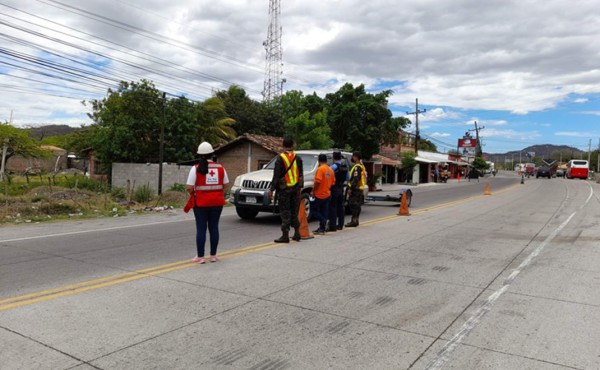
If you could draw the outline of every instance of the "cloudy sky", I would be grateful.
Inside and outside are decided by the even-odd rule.
[[[295,89],[323,96],[338,89],[343,83],[365,84],[371,92],[392,89],[391,109],[397,117],[415,110],[415,98],[419,99],[421,134],[437,143],[441,151],[455,148],[457,139],[478,122],[486,152],[503,152],[537,144],[565,144],[586,150],[590,139],[596,148],[600,137],[600,14],[596,0],[566,1],[434,0],[281,0],[281,17],[285,90]],[[103,97],[108,89],[120,80],[152,79],[160,90],[201,100],[234,83],[241,86],[256,99],[261,99],[264,76],[264,48],[269,18],[267,0],[85,0],[0,0],[0,121],[7,121],[13,111],[13,123],[19,126],[65,123],[74,126],[90,123],[81,101]]]

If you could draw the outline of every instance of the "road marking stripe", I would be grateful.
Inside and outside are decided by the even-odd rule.
[[[65,286],[27,294],[6,299],[0,300],[0,311],[71,295],[102,288],[178,270],[191,267],[197,265],[189,260],[184,260],[134,271],[86,281]],[[284,243],[267,242],[261,244],[235,249],[218,254],[220,259],[226,259],[231,258],[287,245]],[[415,211],[413,214],[420,214],[433,210],[448,207],[467,202],[471,200],[483,197],[483,195],[478,195],[438,205]],[[378,223],[401,219],[400,216],[394,214],[365,222],[360,225],[366,226]],[[51,235],[50,236],[68,235],[86,232],[88,231],[77,232]],[[512,186],[496,193],[507,191],[517,186]],[[153,223],[135,226],[142,226],[153,225],[162,223]],[[163,223],[180,222],[178,221],[171,221]],[[341,231],[347,231],[351,229],[346,228]],[[110,228],[103,231],[112,230],[115,228]],[[31,238],[24,238],[18,240],[26,240]],[[98,229],[94,231],[102,231],[102,229]],[[132,227],[127,226],[121,228]]]
[[[490,311],[495,303],[508,289],[517,277],[546,247],[558,234],[561,230],[569,224],[578,211],[575,211],[549,235],[543,242],[538,245],[504,281],[502,286],[491,294],[486,300],[484,304],[477,309],[461,327],[460,329],[441,350],[437,353],[436,357],[429,362],[425,368],[427,370],[437,370],[442,368],[450,358],[450,357],[455,350],[477,325],[486,313]],[[588,204],[594,193],[590,185],[590,194],[581,208]]]
[[[103,287],[102,283],[113,280],[116,281],[121,279],[139,275],[143,277],[148,276],[152,276],[154,272],[160,273],[164,272],[172,267],[180,265],[187,267],[193,266],[189,260],[185,260],[143,269],[121,274],[113,275],[106,277],[82,282],[60,287],[28,294],[6,299],[0,300],[0,305],[7,303],[56,294],[57,294],[67,291],[77,291],[77,289],[85,286],[98,284]],[[229,255],[245,251],[263,250],[260,247],[268,246],[274,243],[265,243],[224,252],[219,256],[223,258]],[[1,311],[3,306],[0,306]]]
[[[140,227],[159,225],[163,224],[174,223],[189,221],[193,221],[193,219],[188,220],[177,220],[167,221],[155,222],[144,224],[121,226],[99,229],[88,230],[84,230],[68,232],[36,236],[28,237],[16,238],[12,239],[0,240],[0,243],[12,242],[19,241],[32,240],[52,237],[61,236],[65,236],[96,232],[115,230]]]

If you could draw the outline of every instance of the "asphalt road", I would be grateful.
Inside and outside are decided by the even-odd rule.
[[[221,221],[221,263],[198,266],[187,262],[194,254],[194,216],[180,213],[8,228],[0,228],[0,368],[100,368],[315,369],[330,368],[383,369],[600,368],[600,269],[599,186],[591,181],[532,179],[523,184],[511,173],[480,181],[413,187],[414,197],[410,217],[396,217],[397,205],[371,204],[364,206],[361,227],[281,247],[270,242],[279,234],[278,216],[263,215],[250,222],[238,219],[233,208],[226,208]],[[482,196],[486,181],[490,181],[492,196]]]

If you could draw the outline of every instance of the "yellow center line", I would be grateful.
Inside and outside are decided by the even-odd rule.
[[[5,299],[0,300],[0,311],[76,294],[102,288],[137,280],[187,268],[198,265],[188,260],[184,260],[110,276],[86,281]],[[245,255],[284,246],[285,244],[269,242],[223,252],[219,254],[219,259],[226,259]],[[478,195],[414,211],[413,215],[421,214],[429,211],[453,206],[483,197],[485,195]],[[363,222],[360,226],[366,226],[389,221],[402,219],[399,215],[391,215]],[[496,192],[501,193],[508,191],[519,185],[514,185]],[[342,231],[349,231],[347,228]]]

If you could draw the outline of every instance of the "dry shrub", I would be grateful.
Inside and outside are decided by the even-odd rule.
[[[186,203],[189,197],[188,193],[184,193],[177,191],[164,191],[160,197],[160,199],[159,203],[163,204],[174,205],[182,205]]]

